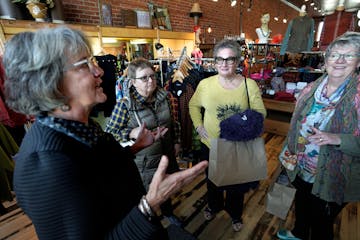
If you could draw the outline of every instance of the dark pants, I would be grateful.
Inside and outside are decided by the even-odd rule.
[[[242,221],[241,218],[243,211],[243,202],[245,193],[238,188],[234,186],[217,187],[216,185],[209,180],[207,180],[207,188],[208,192],[207,194],[208,202],[208,206],[211,210],[211,211],[215,213],[220,211],[223,209],[230,215],[233,221]],[[224,190],[227,196],[224,198]]]
[[[295,181],[292,183],[297,190],[295,196],[295,216],[296,214],[295,226],[292,232],[295,236],[304,240],[310,239],[313,240],[321,239],[322,240],[333,240],[333,227],[334,221],[337,216],[340,212],[346,205],[346,203],[339,205],[334,202],[328,202],[321,199],[312,194],[311,195],[311,191],[313,184],[303,181],[300,177],[296,177]]]
[[[208,206],[213,213],[216,213],[224,209],[231,217],[233,221],[242,221],[241,217],[243,212],[243,206],[244,194],[251,188],[256,188],[259,182],[253,182],[244,184],[240,184],[228,186],[218,187],[212,182],[207,178],[207,187],[208,193],[207,191]],[[201,148],[200,160],[209,160],[209,149],[206,145],[202,143]],[[224,191],[227,194],[224,198]],[[206,169],[206,175],[209,173]]]

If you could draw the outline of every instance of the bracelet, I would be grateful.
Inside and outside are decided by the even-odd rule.
[[[139,206],[138,204],[138,208],[143,215],[148,218],[149,221],[153,220],[152,219],[155,215],[147,201],[145,197],[146,196],[143,196],[140,201]]]
[[[155,216],[154,212],[152,210],[145,196],[146,195],[144,195],[141,200],[141,202],[148,215],[152,216],[151,217]]]

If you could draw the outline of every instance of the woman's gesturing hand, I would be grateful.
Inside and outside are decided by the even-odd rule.
[[[160,162],[157,170],[154,175],[147,194],[146,193],[146,198],[149,204],[154,211],[158,211],[161,204],[167,200],[170,196],[178,191],[185,185],[192,181],[201,173],[205,170],[208,165],[208,161],[203,161],[197,164],[191,168],[178,172],[171,174],[166,174],[166,170],[168,165],[168,159],[166,156],[162,156],[162,158]]]
[[[313,134],[312,135],[308,137],[309,141],[319,145],[320,146],[329,144],[330,145],[339,145],[341,144],[341,140],[339,136],[339,135],[331,133],[321,131],[316,128],[312,127]]]
[[[154,141],[156,141],[163,137],[166,133],[168,130],[168,128],[161,126],[162,127],[157,127],[156,131],[154,131],[152,132],[154,139]]]
[[[134,154],[141,150],[142,149],[154,143],[155,139],[154,135],[150,130],[146,129],[146,126],[144,122],[141,126],[133,129],[132,132],[136,137],[135,143],[131,146],[131,150]],[[131,133],[130,136],[132,135]]]

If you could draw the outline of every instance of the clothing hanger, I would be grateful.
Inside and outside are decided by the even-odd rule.
[[[172,82],[175,83],[173,82],[180,81],[178,82],[183,83],[184,78],[185,78],[182,72],[183,71],[177,70],[176,70],[173,75],[172,78]]]

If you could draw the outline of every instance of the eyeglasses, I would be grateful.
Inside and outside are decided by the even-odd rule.
[[[149,78],[153,79],[151,80],[156,80],[156,75],[154,74],[149,75],[141,77],[135,78],[133,79],[137,79],[143,82],[148,82]]]
[[[86,70],[91,71],[95,68],[93,67],[99,67],[98,63],[95,57],[94,56],[90,56],[89,58],[81,60],[72,64],[68,67],[65,68],[65,72],[66,71],[70,70],[74,68],[80,67],[80,70]]]
[[[225,58],[219,57],[215,57],[215,63],[219,65],[223,65],[224,60],[227,65],[231,65],[234,64],[237,59],[236,57],[231,57]]]
[[[345,53],[347,54],[334,53],[330,53],[327,57],[328,60],[331,61],[336,61],[343,57],[346,61],[352,61],[356,59],[358,56],[359,58],[359,54],[349,54]]]

